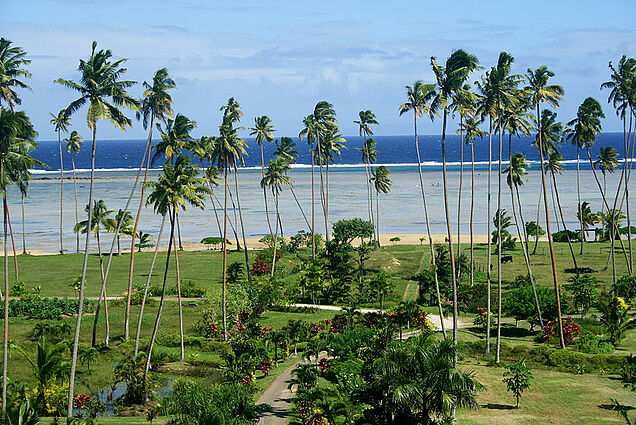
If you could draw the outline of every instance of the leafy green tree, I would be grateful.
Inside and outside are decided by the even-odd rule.
[[[372,238],[374,230],[372,222],[370,221],[366,221],[360,218],[354,218],[352,219],[343,219],[336,222],[332,225],[334,238],[344,243],[349,243],[359,237],[362,244],[366,238]]]
[[[503,381],[507,386],[507,390],[513,393],[516,399],[516,406],[518,409],[520,399],[523,391],[530,388],[533,376],[530,368],[526,364],[523,359],[514,364],[506,366],[506,370],[503,375]]]
[[[24,78],[29,78],[32,74],[23,67],[30,64],[31,60],[26,58],[26,52],[20,47],[13,45],[11,41],[4,38],[0,38],[0,64],[3,64],[0,68],[0,110],[3,102],[14,112],[15,106],[21,104],[21,98],[15,90],[17,88],[23,89],[30,87],[21,80]]]
[[[595,302],[598,296],[598,293],[596,289],[597,283],[595,278],[588,274],[579,276],[575,276],[570,279],[570,284],[565,285],[565,287],[572,295],[575,308],[581,313],[581,319],[584,319],[585,315],[588,310]]]
[[[530,324],[531,332],[535,326],[540,325],[538,318],[536,303],[532,289],[530,285],[525,284],[517,288],[512,289],[504,301],[503,308],[506,315],[514,317],[516,322],[520,320],[527,320]],[[557,316],[556,299],[553,289],[539,286],[536,289],[537,296],[543,317],[549,320],[553,319]],[[563,294],[561,294],[562,304],[565,300]]]
[[[108,120],[116,127],[123,131],[132,124],[131,120],[124,115],[120,108],[124,108],[136,111],[139,107],[139,102],[127,94],[126,89],[134,85],[134,81],[120,80],[126,71],[122,66],[126,59],[119,59],[112,62],[112,54],[110,50],[97,50],[97,43],[93,42],[91,48],[91,54],[88,60],[80,60],[78,69],[81,74],[80,83],[59,78],[54,82],[80,93],[80,97],[70,103],[66,109],[68,114],[72,115],[88,103],[86,119],[88,127],[92,132],[91,171],[88,205],[90,210],[88,216],[92,217],[95,158],[97,137],[97,120]],[[79,298],[79,304],[71,363],[69,386],[69,395],[67,411],[67,421],[71,420],[73,416],[73,405],[75,374],[81,322],[84,299],[84,289],[89,251],[88,249],[91,232],[87,232],[82,270],[82,281]],[[88,228],[92,228],[89,222]]]
[[[383,310],[384,306],[384,301],[386,297],[392,293],[395,288],[395,283],[392,281],[390,276],[385,273],[381,272],[373,275],[369,283],[369,289],[372,297],[377,299],[380,305],[380,309]]]
[[[497,210],[493,218],[493,222],[495,229],[492,233],[492,242],[494,243],[501,238],[501,248],[504,250],[514,250],[516,238],[513,237],[507,229],[512,225],[512,219],[507,215],[507,211],[505,210]],[[496,252],[498,252],[499,246],[496,247]]]

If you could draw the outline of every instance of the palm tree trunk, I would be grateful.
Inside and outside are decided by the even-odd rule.
[[[240,202],[238,182],[238,172],[236,162],[235,160],[233,163],[235,177],[234,182],[235,184],[236,198],[238,209],[241,227],[242,238],[244,247],[244,256],[246,267],[247,274],[249,283],[251,281],[251,276],[249,273],[249,267],[248,248],[246,242],[245,230],[244,225],[241,206]]]
[[[311,226],[301,205],[299,202],[297,197],[293,188],[293,186],[289,185],[290,189],[295,201],[301,212],[306,224],[307,224],[309,230],[311,233]]]
[[[275,272],[276,261],[277,247],[278,227],[279,223],[279,214],[278,193],[274,191],[275,202],[276,214],[275,231],[273,235],[273,253],[271,273],[271,277],[273,277]]]
[[[19,279],[19,272],[17,258],[17,254],[12,226],[11,222],[9,209],[7,204],[7,220],[9,231],[9,232],[11,239],[13,256],[14,268],[14,272],[15,280],[18,281]]]
[[[104,346],[107,347],[109,346],[110,329],[109,318],[108,304],[107,300],[106,287],[106,280],[104,277],[103,263],[99,235],[99,231],[97,232],[98,252],[101,273],[102,277],[102,289],[104,305],[104,312],[105,316],[106,330]]]
[[[546,229],[549,245],[551,260],[552,270],[557,306],[558,325],[559,331],[560,347],[565,349],[565,343],[563,333],[563,326],[561,308],[560,292],[559,288],[557,271],[553,243],[550,226],[549,211],[545,179],[544,158],[544,154],[542,138],[542,132],[540,124],[540,118],[539,105],[537,102],[537,123],[539,123],[538,131],[541,172],[541,177],[545,212],[546,222]]]
[[[25,216],[24,199],[24,195],[21,195],[21,202],[22,224],[21,222],[22,228],[22,244],[23,250],[22,254],[25,255],[27,254],[26,245],[26,241],[25,220]]]
[[[630,276],[633,275],[633,260],[632,241],[631,222],[631,218],[629,204],[629,191],[628,186],[629,178],[629,174],[628,172],[625,182],[625,187],[624,192],[626,204],[626,214],[628,234],[628,238],[629,260],[628,268]],[[628,167],[628,159],[629,155],[632,129],[632,124],[633,114],[630,114],[630,121],[628,133],[627,142],[625,146],[625,163],[624,168]]]
[[[176,250],[174,251],[175,257],[176,272],[177,282],[177,293],[178,301],[179,317],[180,339],[180,361],[183,362],[185,357],[184,352],[184,343],[183,320],[183,313],[181,292],[181,288],[180,269],[179,264],[178,251]],[[173,245],[175,242],[173,239]]]
[[[379,244],[380,231],[379,224],[379,191],[376,191],[376,225],[377,237],[376,239],[378,246]]]
[[[314,151],[312,146],[310,146],[311,156],[311,204],[312,202],[311,209],[312,221],[311,225],[312,241],[312,260],[316,261],[315,260],[316,251],[315,232],[315,188],[314,175],[315,157]]]
[[[7,223],[7,211],[6,190],[2,188],[4,220],[3,219],[4,227],[3,245],[4,265],[4,299],[3,348],[2,393],[2,405],[1,416],[3,423],[6,418],[7,394],[7,381],[8,359],[9,305],[9,296],[8,259],[7,244],[8,240]],[[3,171],[3,178],[4,181],[4,168]]]
[[[491,226],[491,189],[492,167],[492,116],[489,117],[489,150],[487,194],[487,233],[488,231],[487,239],[488,243],[487,266],[486,275],[487,273],[487,309],[486,332],[486,342],[485,355],[490,355],[490,340],[491,322],[490,318],[491,314],[491,285],[492,249]]]
[[[160,302],[148,351],[146,357],[143,379],[144,399],[148,401],[148,396],[147,379],[150,367],[152,352],[158,331],[162,312],[164,304],[166,292],[167,275],[168,273],[172,246],[175,235],[174,234],[175,223],[176,222],[174,208],[171,213],[169,206],[167,214],[171,214],[170,219],[171,228],[164,272],[162,291]]]
[[[558,219],[556,202],[555,197],[554,191],[554,187],[551,180],[550,179],[549,184],[551,194],[553,210],[555,216],[557,216],[557,221],[556,219],[557,227],[557,231],[561,231],[560,227],[560,223]]]
[[[161,226],[158,234],[156,242],[155,249],[153,256],[148,274],[147,281],[145,285],[140,307],[139,315],[136,334],[135,341],[134,355],[137,356],[139,347],[139,342],[141,330],[141,327],[144,309],[147,299],[148,292],[152,275],[160,245],[161,236],[164,228],[166,216],[165,218],[165,214],[162,218]]]
[[[98,303],[95,311],[94,320],[92,332],[92,339],[91,346],[94,347],[96,346],[97,330],[99,317],[101,308],[102,300],[104,301],[105,311],[106,311],[105,277],[103,266],[101,251],[101,246],[100,242],[99,231],[96,232],[96,237],[98,249],[98,254],[102,285],[98,299]],[[106,320],[108,324],[108,319],[106,319]]]
[[[500,361],[501,337],[502,302],[502,283],[501,268],[502,246],[502,234],[501,219],[503,214],[501,202],[502,188],[502,152],[503,146],[502,142],[503,136],[503,130],[501,125],[502,115],[499,107],[498,122],[499,147],[498,164],[498,199],[497,203],[498,207],[497,222],[497,271],[498,275],[497,280],[497,309],[497,329],[496,346],[495,361],[498,365]],[[490,317],[488,316],[485,320],[490,321]]]
[[[580,250],[579,255],[583,255],[584,243],[586,236],[583,221],[582,207],[581,203],[580,182],[580,148],[577,141],[577,189],[578,209],[578,213],[580,225],[580,235],[581,233]]]
[[[64,254],[63,241],[63,192],[64,186],[63,181],[64,183],[63,162],[63,153],[61,137],[61,132],[59,129],[58,132],[59,151],[60,157],[60,213],[59,228],[60,254]]]
[[[229,192],[229,196],[232,203],[232,209],[234,217],[234,225],[231,225],[234,234],[237,247],[236,250],[239,251],[241,250],[241,246],[238,235],[237,231],[238,227],[238,221],[237,208],[233,198],[231,190]]]
[[[75,208],[75,224],[79,223],[78,202],[77,191],[76,176],[76,172],[74,158],[74,151],[71,157],[72,161],[73,177],[74,192]],[[76,234],[76,251],[78,254],[80,247],[80,235],[78,231]]]
[[[449,254],[451,265],[451,269],[453,300],[453,344],[457,346],[458,340],[458,314],[457,275],[451,228],[448,199],[446,161],[446,142],[445,137],[447,117],[447,110],[445,107],[443,117],[442,140],[441,146],[442,148],[443,172],[443,183],[444,199],[445,215],[449,249]],[[457,368],[457,354],[454,357],[454,367]]]
[[[573,246],[570,240],[567,227],[565,222],[558,189],[556,178],[554,173],[550,173],[552,174],[552,180],[555,191],[556,197],[556,201],[558,208],[559,213],[564,230],[566,234],[566,237],[573,262],[574,267],[576,271],[577,276],[579,276],[579,270],[576,259]]]
[[[439,280],[437,272],[436,260],[431,232],[425,191],[424,188],[419,147],[417,127],[417,111],[414,107],[414,124],[415,144],[418,167],[418,173],[425,218],[431,258],[431,262],[433,269],[438,309],[440,317],[441,327],[445,339],[447,337],[446,332],[439,284]]]
[[[179,216],[179,214],[177,210],[176,215],[177,232],[179,244],[178,250],[183,251],[183,247],[182,242],[180,225]]]
[[[269,230],[270,234],[272,234],[272,228],[269,213],[267,198],[267,191],[265,187],[263,187],[263,192],[264,202],[266,213],[266,217]],[[263,144],[264,140],[260,142],[261,158],[261,169],[262,179],[264,179],[264,151]]]
[[[152,134],[155,116],[152,112],[151,117],[149,134],[145,149],[147,154],[146,164],[143,181],[141,187],[140,201],[131,238],[131,251],[129,267],[125,313],[124,334],[124,340],[128,341],[129,337],[130,309],[133,279],[135,248],[135,242],[141,213],[145,199],[144,193],[150,165],[151,157]],[[142,158],[142,163],[140,169],[143,168],[144,158],[145,154]],[[125,210],[121,217],[124,218]]]
[[[464,144],[463,121],[463,115],[460,114],[460,172],[459,179],[458,200],[457,223],[457,233],[458,237],[457,246],[457,256],[458,262],[461,257],[461,225],[462,221],[461,216],[461,202],[462,198],[463,178],[464,165],[463,161],[464,151]],[[461,270],[462,269],[458,268],[457,275],[459,280],[461,276]]]
[[[84,297],[84,292],[89,251],[90,231],[87,231],[85,241],[85,248],[79,294],[78,311],[71,358],[69,381],[69,392],[67,408],[67,420],[69,423],[73,416],[74,386],[76,366],[77,366],[77,355],[78,351],[81,321],[83,309]],[[95,162],[96,140],[96,123],[92,123],[93,135],[93,140],[91,156],[91,172],[89,190],[89,198],[88,203],[89,207],[88,216],[87,229],[90,229],[92,225],[93,201],[94,174]]]
[[[542,200],[544,196],[543,188],[541,185],[539,193],[539,197],[537,205],[537,211],[536,222],[537,226],[535,234],[535,241],[533,250],[532,255],[535,255],[537,250],[539,238],[539,228],[540,212],[541,200]]]
[[[226,305],[226,290],[227,268],[227,202],[228,194],[227,171],[227,164],[224,164],[224,219],[223,242],[223,260],[222,283],[222,304],[223,336],[224,340],[227,340],[227,328]],[[245,271],[249,276],[249,268]]]
[[[473,228],[474,218],[474,210],[475,188],[475,172],[474,149],[474,140],[471,144],[471,196],[470,219],[470,282],[471,288],[474,284],[474,232]]]
[[[209,187],[211,192],[210,195],[210,199],[215,216],[216,221],[219,232],[219,236],[222,237],[223,233],[221,228],[220,221],[218,217],[218,214],[216,210],[216,205],[212,191],[212,185],[209,181],[208,184]]]

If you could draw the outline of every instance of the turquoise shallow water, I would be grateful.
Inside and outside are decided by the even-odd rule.
[[[416,168],[407,166],[391,166],[393,184],[391,193],[380,196],[380,232],[394,234],[426,234],[426,229]],[[49,174],[46,178],[36,178],[30,183],[29,196],[25,200],[25,229],[28,249],[49,252],[58,252],[58,242],[60,181]],[[330,167],[329,222],[355,217],[368,218],[364,168],[359,167]],[[250,169],[239,171],[239,191],[247,237],[263,236],[267,231],[262,191],[259,185],[261,176],[260,170]],[[102,172],[97,173],[95,185],[95,199],[104,199],[108,208],[115,211],[124,206],[134,182],[135,172]],[[191,208],[179,214],[183,242],[198,242],[204,237],[218,235],[218,229],[209,200],[205,210]],[[445,232],[444,209],[441,171],[424,171],[424,186],[428,199],[432,234]],[[576,170],[565,170],[557,182],[568,229],[578,228],[577,215]],[[475,234],[487,234],[487,170],[477,171],[475,187]],[[285,188],[280,198],[280,210],[284,233],[289,235],[307,227],[289,190]],[[527,181],[520,190],[525,221],[536,220],[536,214],[540,183],[540,172],[530,168]],[[72,230],[75,223],[75,207],[72,180],[64,180],[64,230],[65,248],[74,252],[76,240]],[[296,168],[291,172],[297,197],[309,218],[311,211],[311,171],[306,168]],[[581,170],[581,200],[590,202],[595,210],[600,210],[602,201],[590,169]],[[15,188],[10,188],[8,198],[17,247],[21,252],[22,230],[19,195]],[[448,172],[450,214],[453,232],[457,232],[457,213],[459,173],[456,169]],[[460,220],[462,233],[468,233],[470,214],[470,168],[466,167]],[[141,230],[153,234],[158,232],[161,220],[149,206],[142,210]],[[79,173],[77,182],[80,211],[80,220],[84,219],[82,210],[88,199],[88,173]],[[324,233],[324,220],[318,197],[316,203],[316,230]],[[492,182],[492,214],[497,209],[497,173],[493,169]],[[510,192],[503,176],[502,207],[510,211]],[[607,183],[608,193],[615,192],[620,173],[608,174]],[[273,196],[268,196],[272,221],[274,217]],[[135,214],[140,199],[137,192],[132,205]],[[222,202],[223,193],[221,186],[215,190],[217,198]],[[316,197],[318,193],[319,176],[316,172]],[[635,217],[636,209],[632,200],[631,213]],[[104,236],[105,243],[110,245],[110,236]],[[222,211],[217,204],[217,212],[222,219]],[[230,220],[234,220],[233,210],[229,211]],[[553,232],[559,229],[553,223]],[[551,218],[556,212],[551,209]]]

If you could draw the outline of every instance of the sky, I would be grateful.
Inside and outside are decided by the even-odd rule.
[[[476,55],[484,69],[476,73],[475,78],[495,64],[500,51],[507,51],[516,58],[512,71],[523,75],[530,68],[546,65],[556,74],[553,81],[565,88],[565,97],[558,111],[560,121],[572,120],[580,103],[590,95],[603,103],[607,118],[604,122],[605,131],[622,131],[622,125],[607,101],[607,91],[600,91],[600,84],[609,78],[608,61],[618,62],[622,55],[636,56],[636,0],[535,0],[527,3],[513,0],[488,1],[462,0],[433,1],[425,0],[361,1],[353,0],[306,2],[300,1],[108,0],[1,0],[0,35],[28,51],[31,91],[22,91],[22,108],[32,119],[42,141],[56,139],[49,115],[67,106],[74,98],[74,91],[52,83],[57,78],[79,80],[78,59],[89,57],[91,41],[111,50],[115,58],[127,58],[125,79],[150,82],[155,70],[166,67],[178,86],[173,92],[174,110],[199,123],[193,135],[217,135],[220,118],[219,108],[232,96],[238,100],[244,113],[241,125],[252,126],[256,116],[267,115],[272,119],[280,135],[294,136],[300,131],[302,118],[312,112],[317,101],[326,100],[334,105],[343,135],[357,135],[355,121],[360,110],[373,109],[380,124],[375,133],[379,135],[412,134],[412,117],[398,116],[398,106],[405,101],[405,86],[419,80],[434,82],[429,60],[433,55],[443,62],[458,47]],[[98,137],[106,139],[144,138],[147,133],[138,121],[125,134],[108,123],[98,123]],[[420,121],[421,134],[435,134],[441,132],[441,119]],[[84,110],[73,116],[72,128],[88,137]],[[144,89],[139,84],[130,89],[132,96],[141,97]],[[457,126],[452,120],[448,132],[454,132]]]

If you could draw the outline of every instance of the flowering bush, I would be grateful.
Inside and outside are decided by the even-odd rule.
[[[329,361],[329,360],[325,358],[321,358],[318,363],[318,366],[320,370],[323,374],[327,372]]]
[[[268,273],[271,273],[271,265],[267,263],[264,261],[257,261],[252,265],[252,269],[250,270],[250,274],[254,276],[259,276],[264,275]]]
[[[271,361],[267,360],[261,360],[260,365],[260,369],[266,377],[269,373],[271,368]]]
[[[68,384],[61,386],[54,383],[48,386],[44,391],[44,396],[45,406],[47,414],[53,417],[60,417],[66,414],[68,395],[69,388]],[[37,388],[33,390],[33,394],[37,397]]]
[[[487,329],[488,319],[487,321],[488,312],[484,309],[478,306],[477,311],[477,315],[473,322],[474,325],[482,327],[483,329]],[[493,325],[494,317],[492,312],[490,312],[490,322],[491,328]]]
[[[563,327],[563,335],[565,344],[568,345],[572,343],[576,337],[580,334],[581,330],[580,325],[574,322],[572,318],[570,316],[564,320]],[[557,321],[549,321],[543,329],[543,340],[548,343],[552,342],[552,336],[559,337],[559,329]]]

